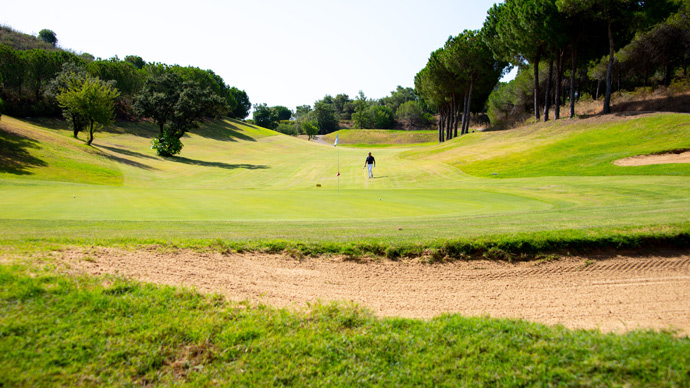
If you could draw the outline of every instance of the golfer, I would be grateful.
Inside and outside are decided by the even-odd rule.
[[[371,152],[369,152],[368,156],[365,161],[365,164],[363,168],[366,167],[368,168],[368,178],[373,178],[373,173],[372,169],[376,164],[375,159],[371,154]]]

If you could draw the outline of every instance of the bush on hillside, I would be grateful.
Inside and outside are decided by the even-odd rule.
[[[290,121],[284,120],[279,124],[275,130],[278,132],[288,135],[292,136],[296,136],[299,135],[299,131],[296,125],[296,121]]]
[[[174,136],[166,135],[151,140],[151,148],[156,151],[157,155],[167,157],[171,157],[180,153],[183,145],[179,138],[177,138]]]

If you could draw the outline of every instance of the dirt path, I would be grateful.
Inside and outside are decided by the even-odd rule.
[[[288,257],[264,255],[226,255],[188,251],[169,253],[153,251],[126,251],[99,248],[86,251],[76,250],[59,253],[61,257],[74,269],[92,274],[117,274],[147,282],[193,287],[200,291],[220,293],[233,300],[251,300],[279,307],[304,306],[306,302],[340,300],[352,301],[370,308],[379,316],[393,316],[429,318],[446,312],[474,316],[517,318],[548,324],[562,324],[570,328],[581,328],[620,332],[641,328],[662,329],[679,329],[681,334],[690,334],[690,255],[677,253],[667,257],[619,257],[607,259],[565,258],[550,262],[501,263],[486,261],[473,261],[431,265],[413,261],[402,262],[378,261],[359,263],[337,259],[305,259],[301,261]]]

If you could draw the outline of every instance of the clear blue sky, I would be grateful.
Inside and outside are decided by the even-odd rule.
[[[36,35],[43,27],[56,32],[59,46],[79,53],[85,52],[104,59],[115,56],[138,55],[148,62],[187,65],[213,70],[229,84],[246,91],[252,103],[266,103],[270,106],[283,105],[293,110],[297,105],[312,104],[327,94],[346,93],[353,99],[361,89],[367,97],[378,98],[386,96],[399,85],[413,87],[415,74],[424,67],[431,52],[441,47],[450,35],[456,35],[464,30],[481,28],[487,12],[496,0],[406,0],[394,1],[372,0],[316,0],[296,1],[262,0],[131,1],[104,2],[91,0],[34,1],[0,0],[0,23],[22,32]]]

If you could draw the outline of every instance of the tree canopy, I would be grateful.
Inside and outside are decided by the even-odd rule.
[[[183,81],[182,76],[175,72],[167,71],[150,78],[146,81],[141,92],[137,97],[134,104],[134,110],[143,117],[151,118],[159,127],[159,137],[152,139],[152,146],[160,156],[173,156],[179,153],[182,148],[181,138],[185,133],[198,127],[198,123],[204,116],[209,115],[213,116],[223,110],[225,106],[222,98],[211,91],[209,87],[203,88],[195,81]]]
[[[56,46],[58,41],[56,34],[52,30],[48,29],[41,29],[43,30],[39,31],[38,38],[45,42],[46,42],[52,45],[52,46]]]
[[[69,79],[69,85],[65,88],[61,88],[56,98],[60,107],[64,109],[69,110],[72,114],[81,116],[86,120],[89,134],[87,141],[87,145],[91,144],[94,138],[93,134],[97,123],[100,127],[106,126],[112,122],[114,118],[114,103],[119,93],[112,85],[94,77],[87,76],[85,77],[73,77]]]

